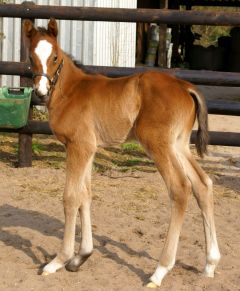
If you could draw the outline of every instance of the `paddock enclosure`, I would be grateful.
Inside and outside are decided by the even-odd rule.
[[[48,277],[38,276],[39,269],[54,256],[54,251],[59,248],[63,233],[62,193],[64,186],[64,162],[65,158],[63,146],[51,137],[51,131],[47,122],[31,120],[31,111],[27,126],[18,130],[0,129],[2,133],[0,143],[0,195],[1,199],[0,212],[0,273],[1,279],[0,290],[146,290],[143,286],[155,266],[166,235],[170,207],[165,187],[153,164],[144,154],[141,149],[129,147],[111,148],[98,152],[94,166],[93,183],[93,208],[94,254],[78,273],[70,273],[63,270]],[[209,155],[199,163],[214,181],[215,217],[218,237],[222,258],[214,279],[206,278],[201,275],[204,262],[204,240],[200,212],[192,198],[189,204],[180,241],[176,266],[163,282],[160,290],[239,290],[240,282],[239,272],[240,266],[240,257],[239,248],[240,230],[238,221],[240,201],[240,163],[239,102],[224,100],[208,100],[208,108],[211,122],[215,125],[210,134]],[[179,24],[240,25],[240,13],[200,11],[188,11],[149,9],[124,9],[41,6],[28,3],[22,5],[0,4],[0,16],[35,19],[47,19],[51,16],[57,19],[64,19],[84,21],[113,21]],[[84,66],[89,73],[100,73],[114,77],[128,75],[151,69],[166,72],[199,85],[240,87],[239,73],[225,72],[140,67],[131,68]],[[22,35],[21,62],[0,62],[0,74],[21,76],[21,86],[31,86],[31,71],[27,58],[27,50],[25,40]],[[32,94],[32,106],[38,105],[38,99]],[[36,142],[41,142],[41,147],[37,149]],[[16,164],[23,169],[11,167]],[[15,133],[20,133],[18,141]]]

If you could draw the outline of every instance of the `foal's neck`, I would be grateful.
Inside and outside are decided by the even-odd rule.
[[[80,78],[80,79],[85,75],[83,71],[74,64],[74,63],[69,56],[64,53],[63,54],[63,59],[64,63],[63,67],[64,81],[69,83],[73,83],[75,80]]]
[[[80,82],[80,81],[84,76],[85,75],[83,71],[75,65],[71,59],[64,53],[62,53],[63,65],[62,69],[60,73],[53,93],[50,100],[51,105],[57,101],[61,100],[62,99],[67,99],[71,97],[71,93],[73,86]]]

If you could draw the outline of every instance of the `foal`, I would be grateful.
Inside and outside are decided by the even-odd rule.
[[[113,79],[100,75],[88,75],[74,65],[70,58],[59,48],[57,41],[58,28],[55,19],[50,19],[47,29],[34,27],[31,21],[26,20],[24,24],[25,33],[30,41],[29,55],[32,65],[35,93],[47,103],[50,125],[55,135],[66,147],[67,154],[66,183],[63,199],[65,218],[65,227],[62,247],[58,255],[42,269],[44,275],[55,272],[65,266],[68,270],[77,271],[79,267],[91,255],[93,248],[90,214],[91,194],[91,173],[92,163],[98,146],[107,146],[121,143],[131,136],[136,138],[144,147],[149,155],[154,161],[167,186],[171,203],[171,218],[166,240],[161,254],[159,263],[147,286],[152,287],[160,286],[163,278],[174,266],[178,242],[189,195],[193,191],[202,212],[206,243],[206,259],[205,274],[209,277],[213,277],[215,268],[220,258],[215,230],[213,210],[212,181],[193,158],[189,148],[189,141],[193,125],[196,117],[198,121],[198,129],[196,147],[200,157],[206,152],[208,134],[207,129],[207,111],[204,99],[192,84],[158,72],[148,72],[127,77]],[[76,216],[79,211],[81,220],[81,244],[78,253],[74,254]]]

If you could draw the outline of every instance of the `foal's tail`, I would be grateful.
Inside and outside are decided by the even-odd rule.
[[[200,93],[193,87],[188,87],[187,89],[190,94],[193,98],[195,102],[196,106],[196,115],[198,122],[198,128],[197,132],[195,145],[196,145],[197,152],[202,158],[204,153],[207,153],[207,148],[209,136],[208,131],[208,115],[207,108],[204,96]]]

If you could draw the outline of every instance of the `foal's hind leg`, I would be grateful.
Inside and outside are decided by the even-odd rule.
[[[44,267],[43,271],[43,275],[56,272],[59,269],[65,266],[72,258],[74,254],[75,233],[76,219],[77,214],[79,209],[82,205],[85,205],[88,200],[88,192],[85,185],[85,178],[92,163],[93,158],[95,151],[89,147],[89,143],[85,148],[83,144],[79,145],[70,143],[67,147],[67,162],[66,183],[63,200],[65,217],[65,223],[64,236],[61,250],[55,258],[48,264]]]
[[[168,145],[158,146],[153,149],[150,149],[150,153],[155,163],[165,182],[168,189],[169,194],[171,201],[171,218],[166,240],[161,255],[159,264],[155,272],[150,279],[152,281],[146,286],[153,287],[160,286],[162,280],[168,271],[172,269],[175,263],[175,260],[180,233],[183,221],[184,215],[187,205],[188,198],[191,191],[191,185],[183,170],[182,166],[172,145]]]
[[[188,176],[191,181],[193,189],[194,196],[196,197],[197,201],[202,213],[205,234],[206,248],[206,264],[204,272],[206,276],[210,277],[214,277],[214,271],[220,259],[220,254],[217,241],[214,219],[214,213],[213,208],[214,208],[212,188],[212,182],[211,180],[194,159],[190,151],[186,151],[188,152],[183,156],[184,161],[183,162],[185,168]]]

